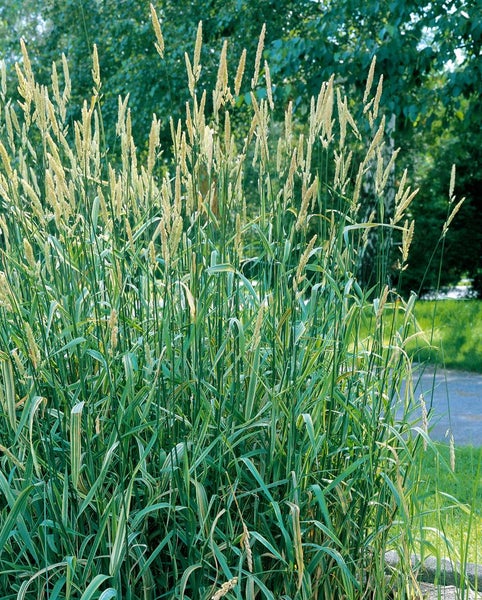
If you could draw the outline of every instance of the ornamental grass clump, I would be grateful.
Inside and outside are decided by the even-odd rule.
[[[304,122],[287,106],[283,125],[275,121],[269,70],[261,65],[262,39],[252,80],[243,53],[233,82],[224,45],[215,89],[202,89],[200,33],[193,58],[186,56],[189,94],[184,121],[172,124],[172,153],[159,146],[160,119],[154,115],[145,153],[134,146],[127,98],[120,98],[117,133],[120,155],[111,155],[103,145],[101,81],[96,51],[93,62],[93,95],[75,122],[68,122],[69,80],[67,60],[62,60],[63,74],[54,69],[50,89],[36,83],[24,45],[22,64],[17,66],[18,102],[1,93],[0,180],[1,213],[0,292],[0,594],[2,598],[254,599],[409,598],[414,585],[409,562],[412,482],[411,469],[423,440],[411,421],[410,361],[404,349],[412,331],[413,297],[407,304],[389,287],[388,261],[405,261],[413,228],[406,214],[411,194],[404,175],[389,207],[394,164],[384,143],[384,117],[378,115],[380,93],[368,86],[358,123],[350,102],[331,79],[322,86]],[[362,285],[357,275],[374,231],[380,248],[373,271],[378,277],[370,288]],[[398,549],[402,558],[397,573],[388,571],[383,557],[388,547]],[[153,16],[159,52],[165,52],[160,26]],[[237,133],[235,124],[249,117],[248,126]],[[241,93],[251,101],[239,109]]]

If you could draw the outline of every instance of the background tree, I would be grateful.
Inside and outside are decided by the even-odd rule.
[[[447,208],[449,165],[455,162],[458,168],[457,196],[466,195],[466,205],[446,238],[447,266],[443,272],[447,284],[456,281],[462,272],[474,277],[481,268],[481,249],[477,231],[481,200],[477,176],[480,171],[482,56],[482,9],[478,0],[393,1],[321,0],[274,1],[234,0],[152,1],[161,20],[166,43],[165,59],[161,62],[155,49],[148,2],[133,0],[31,0],[13,1],[0,8],[0,26],[5,34],[2,43],[4,57],[12,63],[19,56],[16,38],[22,34],[28,42],[33,63],[41,81],[48,83],[51,63],[66,53],[74,82],[72,110],[78,110],[84,99],[91,100],[91,46],[97,44],[103,81],[102,96],[106,150],[116,152],[115,123],[119,96],[129,95],[134,136],[141,151],[147,138],[152,114],[156,113],[163,123],[162,136],[165,154],[170,146],[169,118],[176,120],[183,115],[187,98],[184,53],[192,54],[197,23],[203,20],[202,86],[210,86],[216,74],[219,53],[224,41],[229,40],[229,58],[236,60],[244,47],[247,51],[247,65],[253,65],[261,22],[266,22],[265,57],[269,63],[279,106],[285,106],[292,100],[297,115],[309,110],[307,100],[333,72],[344,85],[349,98],[363,93],[368,69],[373,56],[377,56],[375,81],[384,74],[382,105],[390,121],[393,145],[403,147],[401,162],[415,167],[417,182],[423,188],[412,209],[417,220],[411,265],[399,284],[401,290],[424,289],[436,281],[436,260],[428,266],[426,246],[435,247]],[[249,81],[238,99],[238,105],[249,101]]]
[[[400,289],[407,293],[412,289],[422,292],[436,285],[439,277],[440,251],[443,245],[445,255],[440,284],[454,284],[463,273],[476,278],[481,271],[481,218],[480,151],[482,112],[480,102],[482,87],[482,6],[474,0],[437,1],[426,5],[418,2],[344,2],[309,3],[305,5],[307,18],[301,21],[300,29],[287,32],[268,49],[273,78],[285,84],[276,91],[302,105],[305,89],[314,90],[334,71],[350,92],[362,91],[371,57],[377,55],[377,73],[384,76],[383,108],[396,118],[392,133],[395,145],[403,148],[402,163],[415,169],[421,192],[413,204],[416,227],[409,270],[400,281]],[[457,197],[466,196],[465,204],[442,244],[438,243],[447,210],[450,170],[453,163],[457,164]]]

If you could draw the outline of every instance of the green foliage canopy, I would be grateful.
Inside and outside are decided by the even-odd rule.
[[[443,271],[447,283],[465,273],[473,276],[482,270],[482,244],[477,233],[481,202],[478,174],[482,168],[480,160],[482,69],[482,10],[478,0],[437,0],[426,4],[415,0],[393,1],[319,0],[276,1],[233,0],[153,1],[168,44],[162,65],[155,49],[148,2],[100,0],[15,0],[0,8],[3,54],[12,64],[18,57],[18,36],[26,37],[39,82],[49,83],[51,63],[58,60],[62,51],[67,57],[75,84],[71,106],[81,108],[83,99],[90,101],[92,90],[90,68],[93,43],[98,47],[103,84],[102,97],[106,149],[116,154],[115,133],[118,99],[129,94],[134,138],[139,145],[147,138],[153,112],[161,119],[162,150],[169,154],[170,116],[175,122],[183,116],[187,99],[185,87],[185,52],[192,56],[194,31],[200,19],[203,23],[202,88],[210,89],[216,77],[219,54],[224,41],[229,41],[229,55],[238,57],[246,47],[248,64],[253,65],[261,22],[267,23],[264,56],[269,62],[280,119],[290,99],[300,115],[309,109],[305,99],[317,94],[322,82],[334,72],[347,91],[363,93],[365,75],[373,57],[377,55],[376,78],[383,74],[383,104],[389,114],[397,116],[393,143],[404,148],[406,162],[415,165],[422,193],[412,206],[418,223],[414,239],[415,259],[401,287],[418,290],[436,284],[437,270],[426,262],[438,240],[443,220],[447,213],[448,175],[451,164],[457,163],[459,177],[456,189],[457,197],[466,196],[465,205],[447,237],[449,267]],[[248,86],[240,95],[237,103],[250,102]]]

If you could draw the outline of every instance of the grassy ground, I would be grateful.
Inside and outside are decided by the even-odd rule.
[[[481,562],[482,555],[482,448],[466,447],[455,448],[455,472],[450,469],[450,451],[448,446],[443,444],[435,444],[436,453],[429,448],[425,453],[421,465],[420,477],[425,488],[420,497],[419,513],[414,530],[419,529],[421,538],[425,540],[421,549],[425,552],[458,557],[458,561]]]
[[[415,308],[415,313],[418,323],[425,333],[424,338],[419,338],[411,345],[411,349],[420,360],[426,360],[452,368],[482,373],[482,356],[479,349],[482,343],[482,302],[475,300],[459,300],[446,299],[435,301],[418,301]]]
[[[416,500],[418,516],[415,521],[413,534],[424,540],[420,547],[421,552],[445,556],[455,556],[458,561],[480,562],[482,555],[482,483],[481,474],[482,448],[464,447],[455,448],[455,472],[450,469],[450,450],[448,444],[434,444],[433,448],[424,453],[420,466],[419,478],[423,483],[420,497]],[[457,369],[482,373],[482,359],[479,350],[482,339],[482,302],[475,300],[445,300],[416,301],[414,312],[420,332],[407,342],[407,350],[414,359]],[[400,327],[401,321],[400,315],[387,314],[387,331]],[[367,313],[367,328],[370,322],[370,313]]]
[[[426,483],[425,513],[417,525],[424,527],[425,539],[433,543],[439,553],[448,554],[447,543],[443,540],[450,540],[453,553],[470,562],[480,562],[482,555],[482,485],[481,472],[482,448],[462,447],[455,449],[456,466],[454,474],[449,469],[449,446],[442,444],[436,444],[440,457],[429,451],[425,454],[422,465],[421,476]],[[420,301],[416,304],[415,313],[419,325],[425,333],[423,338],[418,338],[411,348],[417,358],[451,368],[482,373],[482,357],[479,350],[482,339],[482,301],[445,299],[441,300]]]

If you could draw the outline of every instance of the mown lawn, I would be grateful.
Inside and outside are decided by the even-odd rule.
[[[424,336],[419,338],[409,346],[417,360],[432,362],[452,368],[482,373],[482,354],[480,350],[482,343],[482,301],[473,299],[469,300],[459,300],[445,299],[443,300],[418,301],[415,306],[415,315],[419,325],[424,332]]]
[[[422,463],[421,476],[426,483],[425,512],[418,525],[425,527],[425,537],[432,541],[441,554],[449,554],[449,548],[445,547],[444,538],[451,541],[456,555],[471,562],[480,562],[482,555],[482,448],[466,447],[455,447],[455,472],[451,472],[449,465],[449,446],[444,444],[436,444],[439,456],[430,451],[426,452]],[[425,333],[409,346],[416,360],[432,362],[450,368],[482,373],[482,355],[480,351],[482,340],[482,302],[474,299],[466,300],[446,299],[442,300],[418,301],[415,306],[415,315],[419,326]]]
[[[419,550],[425,554],[456,557],[459,561],[480,562],[482,555],[482,447],[455,447],[455,471],[450,468],[450,449],[448,444],[435,443],[422,456],[417,477],[422,483],[419,496],[414,500],[416,507],[412,534],[422,541]],[[482,302],[474,299],[466,300],[445,299],[441,300],[417,300],[414,307],[415,323],[410,323],[412,336],[407,339],[405,349],[414,361],[433,363],[456,369],[482,373],[482,355],[480,351],[482,340]],[[392,306],[392,312],[388,311],[384,321],[384,338],[386,344],[394,331],[402,330],[405,311],[397,303]],[[372,308],[365,313],[366,319],[363,333],[368,332],[374,312]]]
[[[419,499],[420,503],[419,515],[415,522],[414,535],[419,530],[419,535],[425,539],[424,552],[430,553],[434,551],[441,556],[456,556],[459,561],[480,562],[482,558],[482,448],[455,447],[455,472],[450,471],[450,451],[447,444],[434,444],[436,452],[429,448],[424,454],[421,465],[420,478],[425,489]]]

